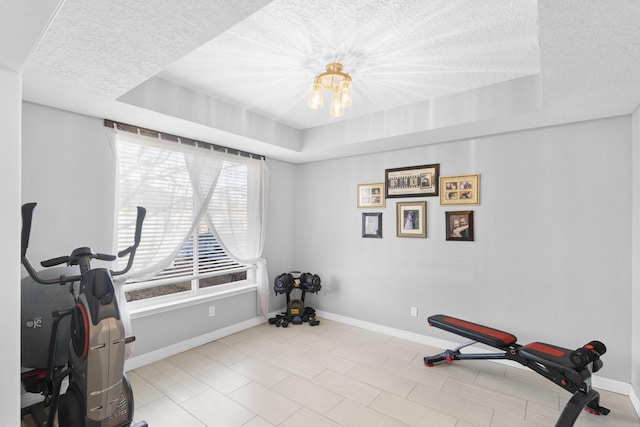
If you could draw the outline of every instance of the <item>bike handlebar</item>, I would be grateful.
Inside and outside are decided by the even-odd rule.
[[[46,267],[51,267],[65,263],[69,263],[70,257],[68,256],[62,256],[60,257],[59,257],[43,261],[40,262],[41,266]]]
[[[77,264],[77,257],[71,256],[62,256],[58,257],[43,261],[42,260],[40,264],[44,267],[51,267],[62,264],[66,263],[70,265],[74,265]],[[96,259],[106,261],[113,261],[117,259],[116,255],[98,253],[94,254],[87,254],[92,259]]]
[[[28,244],[30,237],[31,226],[33,213],[36,203],[27,203],[22,206],[22,216],[23,222],[21,238],[21,257],[25,257]]]
[[[80,280],[83,275],[69,276],[62,276],[52,279],[42,279],[35,270],[26,256],[30,236],[33,213],[36,203],[27,203],[22,206],[22,215],[23,221],[21,239],[21,259],[22,263],[29,274],[36,282],[43,284],[62,284]],[[51,267],[65,263],[68,265],[78,265],[81,258],[87,259],[95,259],[107,261],[114,261],[116,256],[108,254],[92,253],[90,248],[80,248],[73,251],[72,256],[62,256],[40,262],[43,267]],[[143,221],[146,214],[146,209],[142,207],[137,207],[137,212],[136,227],[134,239],[134,244],[128,248],[118,253],[118,257],[122,257],[129,254],[127,266],[122,270],[116,272],[111,271],[112,276],[116,276],[124,274],[129,271],[132,266],[136,250],[140,242]]]
[[[127,265],[123,270],[116,272],[112,272],[112,275],[116,276],[124,274],[129,271],[132,266],[136,251],[140,243],[142,227],[144,219],[146,215],[146,209],[142,207],[138,206],[137,211],[136,227],[134,237],[134,244],[128,248],[118,253],[118,257],[123,257],[129,253],[129,257]]]
[[[137,207],[138,211],[137,212],[137,217],[136,228],[134,238],[134,245],[126,249],[119,252],[117,257],[123,257],[129,253],[136,248],[136,250],[140,242],[141,236],[142,225],[146,212],[145,208],[141,207]]]

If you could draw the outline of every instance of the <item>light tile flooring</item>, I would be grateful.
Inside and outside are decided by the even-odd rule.
[[[472,427],[553,426],[570,395],[559,387],[533,372],[488,361],[460,361],[427,369],[423,364],[423,357],[442,350],[323,319],[315,328],[305,324],[280,328],[266,323],[129,372],[135,396],[135,420],[147,420],[150,427],[242,426],[249,427],[280,426],[284,427],[397,426]],[[623,426],[639,426],[640,422],[627,396],[600,390],[602,405],[612,410],[608,416],[598,416],[582,413],[575,425],[584,427]]]

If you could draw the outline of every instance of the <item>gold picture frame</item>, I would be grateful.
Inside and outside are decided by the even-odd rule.
[[[396,223],[397,237],[407,237],[426,238],[426,232],[427,219],[426,212],[426,201],[421,201],[419,202],[397,202],[396,207],[397,211],[396,216]]]
[[[479,205],[480,189],[480,174],[467,174],[469,175],[447,176],[440,176],[440,205]]]
[[[372,208],[385,207],[385,183],[369,183],[367,184],[357,184],[357,208]]]

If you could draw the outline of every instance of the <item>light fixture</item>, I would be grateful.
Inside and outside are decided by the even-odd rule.
[[[314,109],[322,109],[323,105],[323,90],[333,91],[330,111],[331,117],[340,117],[344,115],[344,108],[352,106],[352,80],[348,73],[342,72],[343,65],[339,63],[331,63],[326,66],[326,71],[316,76],[312,85],[308,101],[308,107]]]

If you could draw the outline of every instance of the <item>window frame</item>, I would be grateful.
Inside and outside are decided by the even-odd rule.
[[[238,295],[255,291],[257,284],[255,278],[256,265],[249,265],[246,270],[247,278],[244,280],[203,288],[197,293],[193,288],[189,291],[143,299],[126,303],[130,314],[133,319],[170,311]],[[123,285],[123,293],[132,290],[148,288],[148,283],[153,281],[139,281],[141,282],[128,283]],[[158,286],[157,282],[153,286]]]
[[[159,312],[172,310],[192,305],[254,291],[258,287],[256,275],[257,264],[253,263],[246,264],[238,263],[238,267],[203,273],[194,273],[197,263],[197,251],[194,251],[194,268],[185,275],[178,275],[159,279],[155,278],[144,280],[127,281],[122,286],[122,294],[131,291],[146,289],[171,284],[190,282],[190,289],[171,294],[154,296],[133,301],[126,303],[129,312],[136,317]],[[200,287],[200,280],[239,272],[246,272],[246,278],[232,282]],[[234,163],[234,156],[229,155],[228,162]],[[173,151],[169,141],[166,150]],[[193,235],[194,240],[198,235],[197,227]],[[136,143],[124,139],[125,144]],[[251,193],[246,193],[247,201],[251,197]],[[225,252],[230,260],[234,259]],[[115,197],[119,197],[117,191]],[[180,151],[176,146],[176,151]]]

